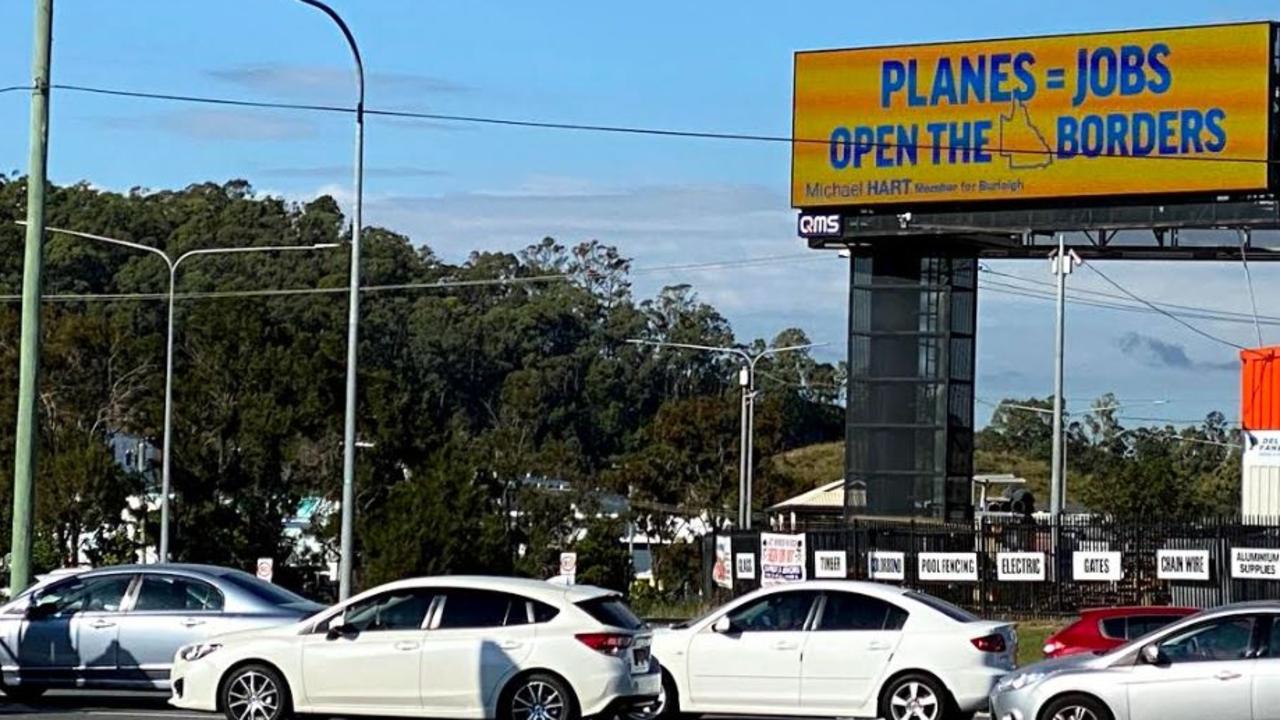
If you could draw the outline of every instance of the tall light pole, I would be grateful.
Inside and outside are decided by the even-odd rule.
[[[341,511],[339,600],[345,600],[350,596],[352,586],[354,554],[354,515],[355,493],[354,487],[357,390],[360,256],[360,241],[362,221],[365,83],[363,63],[357,43],[349,27],[337,12],[320,0],[298,0],[322,11],[338,26],[350,48],[355,64],[357,89],[354,187],[355,191],[350,258],[349,287],[347,369],[343,445],[343,477]]]
[[[39,376],[40,324],[40,302],[42,291],[43,231],[45,220],[45,190],[47,170],[52,22],[53,0],[35,0],[33,41],[27,200],[26,216],[28,221],[24,250],[19,361],[19,381],[15,434],[13,507],[10,576],[10,593],[13,598],[31,583],[30,565],[34,519],[34,495],[39,433],[37,407]]]
[[[171,493],[172,401],[175,292],[177,271],[183,261],[192,257],[205,255],[268,252],[311,251],[338,247],[338,244],[319,244],[307,246],[262,246],[200,249],[189,251],[174,258],[158,248],[125,240],[49,226],[46,232],[101,242],[147,252],[163,258],[168,268],[166,355],[163,433],[161,501],[161,523],[158,558],[161,563],[167,562],[169,558],[170,497]]]
[[[1063,411],[1065,332],[1065,302],[1066,278],[1081,261],[1073,250],[1068,251],[1065,245],[1065,233],[1058,233],[1058,248],[1051,256],[1051,269],[1056,279],[1056,308],[1054,386],[1052,457],[1050,497],[1050,513],[1053,520],[1058,521],[1063,509],[1065,492],[1063,458]]]
[[[742,359],[743,365],[739,372],[739,383],[742,389],[739,472],[739,528],[746,530],[751,529],[753,458],[754,399],[756,394],[754,382],[756,364],[763,358],[787,352],[803,350],[823,346],[828,343],[813,343],[775,348],[769,348],[761,352],[753,354],[741,348],[710,346],[694,344],[654,341],[639,339],[627,339],[628,344],[691,350],[711,353],[733,355]]]

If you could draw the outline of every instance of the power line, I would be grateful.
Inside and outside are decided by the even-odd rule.
[[[1130,291],[1099,270],[1093,262],[1084,262],[1083,264],[1108,283],[1133,299],[1151,308],[1161,314],[1171,319],[1195,333],[1204,337],[1240,350],[1246,349],[1244,346],[1228,341],[1198,328],[1175,315],[1153,304]]]
[[[1053,294],[1036,289],[1007,284],[996,281],[985,280],[978,283],[979,288],[993,292],[1039,300],[1052,301],[1056,299]],[[1105,309],[1146,314],[1158,314],[1156,311],[1144,306],[1114,303],[1082,297],[1068,297],[1067,301],[1073,304]],[[1238,324],[1253,324],[1252,320],[1245,316],[1224,314],[1220,316],[1209,311],[1203,312],[1180,312],[1172,313],[1180,317]],[[1261,324],[1271,326],[1280,326],[1280,318],[1262,316]],[[1098,293],[1106,298],[1108,294]]]
[[[823,139],[751,133],[687,130],[633,126],[574,123],[484,116],[386,110],[365,107],[364,115],[408,119],[419,119],[470,124],[600,133],[666,137],[796,144],[832,145],[830,138]],[[52,84],[52,89],[108,96],[237,107],[331,113],[354,114],[356,108],[334,105],[261,101],[210,96],[140,91],[71,84]],[[1109,152],[1096,157],[1119,159],[1270,165],[1280,160],[1245,158],[1114,154]],[[910,143],[872,142],[859,145],[880,149],[907,148],[917,150],[975,152],[973,146]],[[1062,159],[1063,154],[1051,149],[1017,149],[1000,147],[1001,154],[1044,156]]]
[[[496,286],[510,286],[570,280],[577,276],[566,274],[546,274],[520,277],[391,284],[361,286],[361,292],[378,292]],[[813,261],[825,258],[821,255],[810,253],[802,255],[788,255],[766,256],[738,260],[650,267],[633,269],[630,274],[651,274],[669,272],[682,272],[759,267],[775,264]],[[179,293],[174,298],[187,300],[329,294],[347,293],[348,287],[338,287],[238,290]],[[84,293],[48,295],[42,297],[42,301],[61,302],[152,300],[168,299],[166,293]],[[0,295],[0,302],[13,302],[22,299],[19,294]]]

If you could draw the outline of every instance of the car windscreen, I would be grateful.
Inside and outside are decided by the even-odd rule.
[[[958,622],[965,623],[978,622],[980,618],[961,608],[946,601],[924,593],[914,592],[907,592],[904,596],[931,608]]]
[[[595,619],[605,625],[631,630],[638,630],[645,627],[645,623],[638,617],[633,612],[619,596],[604,596],[577,603],[577,606],[586,612]]]
[[[282,606],[297,605],[301,607],[309,607],[315,604],[301,596],[275,585],[243,572],[230,572],[221,576],[223,580],[249,594],[255,598],[273,606]]]

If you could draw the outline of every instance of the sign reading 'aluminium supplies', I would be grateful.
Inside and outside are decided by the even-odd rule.
[[[1026,582],[1031,581],[1044,581],[1046,577],[1046,562],[1044,553],[1030,552],[999,552],[997,556],[997,576],[1000,581]]]
[[[1209,554],[1208,550],[1164,549],[1157,551],[1157,578],[1164,580],[1193,580],[1206,581],[1210,579],[1209,561]]]
[[[922,581],[929,581],[976,582],[978,578],[978,558],[976,553],[962,553],[920,553],[918,557],[918,579]]]
[[[1236,579],[1257,579],[1280,580],[1280,549],[1232,548],[1232,577]]]
[[[900,581],[905,580],[905,553],[894,551],[870,551],[868,555],[868,575],[873,580],[885,580]]]
[[[926,203],[1213,193],[1265,190],[1268,183],[1272,27],[1269,23],[1246,24],[796,53],[794,66],[792,200],[795,207],[906,205]]]

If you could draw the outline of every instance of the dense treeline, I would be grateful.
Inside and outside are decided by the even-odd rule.
[[[1189,425],[1149,425],[1147,419],[1127,427],[1122,401],[1110,393],[1096,400],[1086,411],[1067,414],[1064,433],[1069,507],[1107,514],[1120,519],[1160,518],[1173,521],[1215,515],[1239,514],[1241,470],[1240,434],[1219,411],[1208,414],[1201,423]],[[1052,441],[1052,398],[1007,399],[997,406],[988,425],[976,437],[978,472],[1015,472],[1027,478],[1042,509],[1049,501],[1048,481]]]
[[[730,358],[628,345],[627,338],[765,347],[736,338],[728,322],[688,285],[671,285],[651,299],[632,296],[629,260],[594,240],[568,248],[548,238],[517,254],[477,251],[459,265],[440,259],[421,241],[373,227],[364,233],[364,286],[503,279],[505,284],[366,291],[362,299],[357,528],[361,585],[415,572],[514,571],[537,575],[550,572],[560,549],[580,543],[588,579],[615,580],[627,562],[620,523],[635,520],[660,537],[670,533],[669,518],[703,513],[712,523],[732,516],[737,494],[738,399],[735,366]],[[248,566],[257,556],[289,554],[281,525],[303,498],[340,496],[348,231],[336,202],[325,196],[303,205],[255,195],[248,182],[236,181],[169,191],[102,192],[85,184],[50,188],[48,224],[146,243],[176,255],[196,248],[342,242],[335,251],[195,257],[180,269],[179,293],[222,293],[179,300],[175,380],[173,548],[176,559]],[[160,441],[163,389],[166,268],[148,253],[52,235],[46,246],[46,295],[43,330],[36,566],[55,567],[86,551],[97,563],[129,559],[138,547],[122,533],[127,499],[141,492],[143,477],[114,463],[107,441],[118,432]],[[842,370],[798,353],[762,363],[756,442],[760,457],[756,497],[761,505],[798,490],[799,481],[767,462],[778,451],[840,437]],[[25,180],[11,177],[0,185],[0,293],[19,292]],[[17,384],[18,304],[10,297],[0,305],[0,417],[13,418]],[[8,549],[13,422],[0,422],[1,546]],[[636,517],[615,519],[597,509],[604,497],[630,494]],[[690,562],[674,550],[658,553],[655,570],[678,585],[680,565]],[[338,292],[243,296],[238,291],[331,287]],[[529,477],[572,482],[573,492],[550,492]],[[790,329],[772,341],[792,344],[806,338]],[[325,526],[319,534],[332,544],[337,527]],[[148,517],[147,538],[156,538],[156,517]]]

